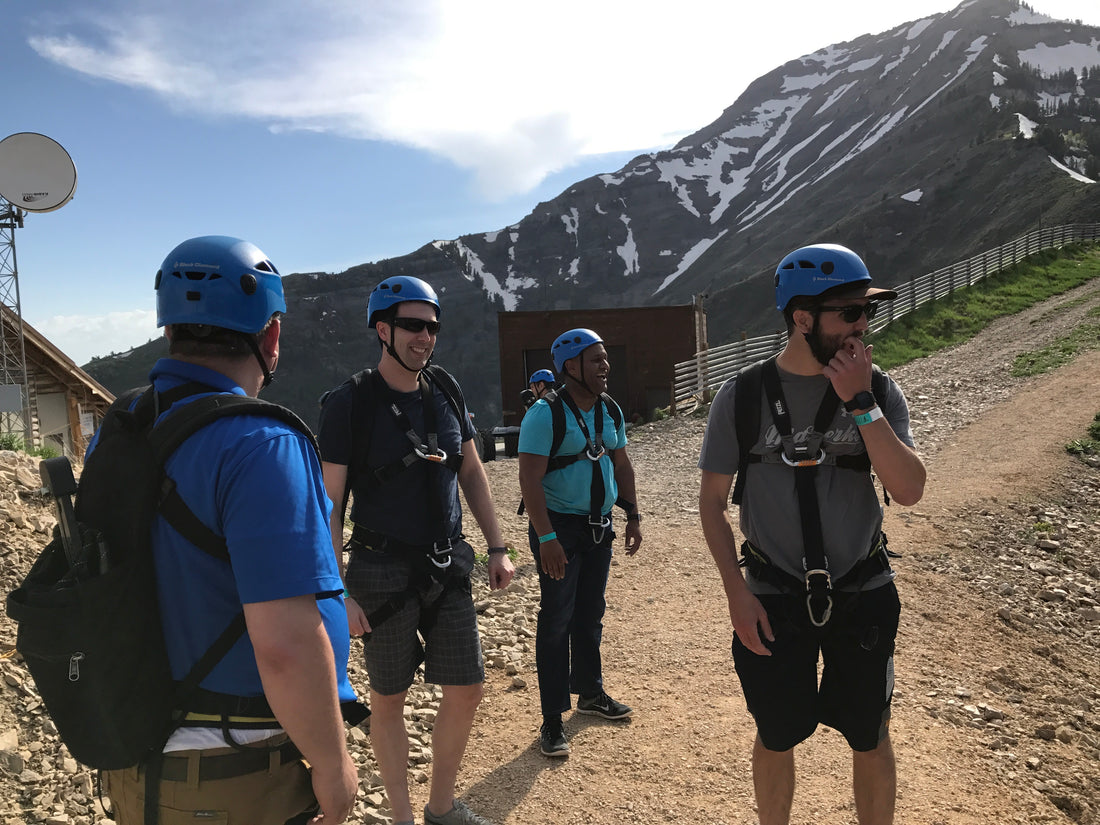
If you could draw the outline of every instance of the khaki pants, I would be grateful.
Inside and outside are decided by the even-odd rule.
[[[231,747],[199,751],[180,751],[168,755],[188,759],[188,779],[183,781],[164,781],[160,783],[159,816],[160,825],[194,825],[198,822],[208,825],[282,825],[295,816],[316,806],[309,772],[304,762],[297,760],[279,764],[277,751],[268,769],[232,778],[199,782],[201,759],[235,753]],[[135,768],[103,772],[104,787],[112,803],[117,825],[144,825],[145,768]]]

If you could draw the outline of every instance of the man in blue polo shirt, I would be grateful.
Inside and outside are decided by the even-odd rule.
[[[201,684],[200,702],[166,744],[159,793],[160,821],[223,821],[270,825],[322,820],[328,825],[343,822],[352,810],[359,779],[346,747],[341,705],[356,699],[346,674],[349,640],[340,576],[329,543],[327,502],[316,451],[305,435],[273,417],[246,415],[219,419],[194,434],[178,448],[165,466],[183,500],[198,519],[224,537],[232,563],[214,558],[190,543],[158,516],[153,535],[163,629],[174,676],[181,679],[243,608],[247,631]],[[281,279],[272,262],[253,244],[223,235],[185,240],[166,257],[156,281],[158,321],[169,341],[169,356],[156,363],[150,376],[166,418],[197,397],[216,393],[255,396],[270,380],[279,356],[280,316],[286,311]],[[119,825],[140,825],[144,818],[145,768],[105,772],[104,781]]]
[[[642,541],[633,467],[626,450],[627,440],[622,415],[606,392],[610,364],[602,339],[590,329],[575,329],[558,336],[550,351],[564,386],[533,404],[522,421],[519,442],[519,479],[525,508],[530,520],[528,539],[538,567],[541,596],[536,637],[536,659],[543,721],[540,732],[540,750],[545,756],[560,757],[570,753],[561,714],[570,708],[570,693],[578,693],[577,711],[613,720],[627,719],[633,710],[604,692],[600,649],[606,589],[615,535],[609,513],[619,500],[627,511],[625,548],[628,556],[637,552]],[[555,451],[555,414],[563,425],[560,446]]]

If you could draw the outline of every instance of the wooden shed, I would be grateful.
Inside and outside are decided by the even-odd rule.
[[[0,394],[15,402],[5,406],[9,411],[0,416],[3,432],[19,436],[25,444],[35,447],[53,446],[63,455],[82,459],[86,445],[114,398],[113,394],[83,370],[70,358],[24,320],[20,320],[10,307],[0,305],[1,324],[7,352],[19,352],[19,331],[21,327],[27,374],[25,394],[20,401],[24,388],[16,384],[0,384]],[[23,412],[9,412],[21,406]],[[14,375],[9,368],[9,380]],[[24,414],[29,414],[29,421],[24,419]]]
[[[503,421],[506,426],[518,426],[525,410],[520,397],[532,372],[541,368],[554,369],[549,349],[557,336],[571,328],[588,328],[598,333],[605,343],[612,367],[609,377],[609,392],[621,406],[628,420],[648,420],[653,410],[670,406],[675,363],[689,359],[706,346],[705,314],[700,301],[689,305],[549,311],[498,312],[498,321]]]

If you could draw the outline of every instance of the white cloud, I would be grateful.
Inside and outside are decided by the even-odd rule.
[[[791,0],[778,23],[774,7],[709,0],[683,0],[673,6],[654,0],[558,0],[554,3],[517,3],[512,0],[241,0],[144,1],[102,0],[93,4],[70,2],[38,21],[41,32],[29,42],[40,55],[81,73],[152,92],[181,112],[259,120],[274,130],[317,130],[358,139],[389,141],[425,150],[470,171],[482,193],[494,199],[519,194],[585,155],[662,148],[719,116],[755,77],[799,56],[853,37],[852,20],[860,20],[859,31],[883,31],[920,17],[950,11],[956,0],[914,0],[905,6],[850,0],[844,14],[808,0]]]
[[[124,352],[161,334],[156,325],[156,313],[150,309],[112,312],[102,316],[78,315],[55,315],[40,321],[28,318],[29,323],[77,364],[82,365],[94,358]]]

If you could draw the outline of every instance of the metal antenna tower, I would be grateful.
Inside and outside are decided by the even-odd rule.
[[[32,439],[31,422],[27,407],[27,374],[23,328],[18,280],[18,271],[15,240],[15,229],[23,227],[23,211],[0,196],[0,384],[20,386],[22,412],[18,414],[9,412],[2,413],[3,425],[0,430],[9,433],[22,430],[24,444],[30,444]]]

